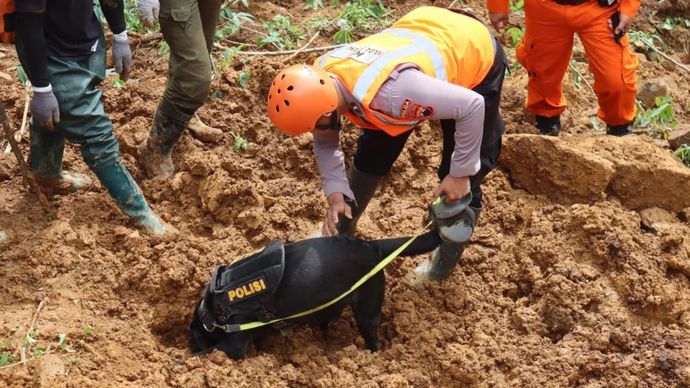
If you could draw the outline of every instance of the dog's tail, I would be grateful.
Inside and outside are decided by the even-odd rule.
[[[401,252],[399,256],[412,256],[430,252],[440,245],[441,239],[436,228],[433,230],[418,236],[410,245]],[[381,250],[384,258],[408,241],[411,237],[402,237],[400,238],[385,239],[373,241]]]

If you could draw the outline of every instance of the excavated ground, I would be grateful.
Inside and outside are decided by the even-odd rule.
[[[51,199],[59,209],[59,219],[46,221],[35,196],[24,187],[13,155],[0,152],[0,340],[1,351],[13,352],[20,346],[40,300],[49,299],[36,320],[38,347],[52,349],[40,359],[0,370],[0,380],[7,386],[201,386],[422,387],[476,385],[489,386],[690,386],[690,170],[644,135],[619,139],[598,135],[589,122],[596,109],[593,95],[566,82],[570,105],[562,138],[537,137],[523,109],[526,75],[521,69],[506,81],[503,110],[508,126],[500,167],[485,180],[485,208],[473,240],[452,276],[445,282],[410,286],[413,269],[424,257],[399,260],[389,267],[379,353],[366,351],[349,312],[331,327],[327,342],[319,331],[300,326],[292,335],[271,337],[241,361],[232,361],[219,352],[198,359],[190,356],[186,331],[195,302],[212,269],[275,239],[298,241],[319,227],[325,207],[308,136],[287,139],[269,128],[263,99],[274,73],[284,65],[284,58],[254,57],[228,68],[212,85],[224,97],[210,100],[199,114],[204,121],[226,131],[220,144],[205,144],[185,133],[173,154],[178,173],[167,182],[144,180],[133,149],[144,139],[165,83],[167,59],[157,55],[155,42],[135,44],[136,82],[114,89],[110,78],[105,84],[105,105],[113,121],[125,160],[157,213],[181,231],[177,240],[160,243],[137,232],[100,186]],[[414,134],[360,223],[360,236],[371,239],[414,234],[421,229],[441,152],[437,126],[423,126]],[[687,123],[690,77],[666,65],[644,60],[639,75],[641,81],[666,74],[678,87],[672,90],[678,120]],[[0,77],[0,94],[15,126],[20,122],[25,95],[12,76]],[[300,17],[311,17],[295,0],[250,10],[259,17],[289,10]],[[67,146],[64,167],[90,175],[75,146]],[[16,58],[10,46],[0,46],[1,73],[13,74]],[[644,9],[638,21],[643,26],[673,12],[673,8]],[[357,133],[349,127],[342,147],[351,156]],[[424,1],[391,3],[398,15]],[[250,145],[246,151],[235,150],[233,133],[244,137]],[[238,71],[252,72],[245,89],[237,84]],[[67,348],[56,348],[59,333],[65,333]],[[313,60],[313,55],[291,60]]]

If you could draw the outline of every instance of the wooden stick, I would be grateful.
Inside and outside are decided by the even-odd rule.
[[[24,182],[32,189],[33,189],[39,200],[44,210],[49,217],[55,218],[57,217],[57,213],[46,197],[40,189],[32,172],[27,166],[20,149],[14,139],[6,112],[5,112],[3,103],[0,99],[0,117],[6,138],[9,142],[14,154],[17,159]]]
[[[648,42],[644,39],[640,39],[641,41],[657,53],[677,66],[689,73],[690,73],[690,68],[679,62],[670,56],[666,54],[657,48],[652,44]]]
[[[41,357],[31,357],[33,358],[26,359],[26,360],[13,363],[0,367],[0,371],[1,370],[9,368],[20,365],[39,359]],[[42,354],[45,355],[54,353],[54,351],[50,350],[52,351],[47,351]]]
[[[289,61],[290,60],[302,52],[309,46],[310,46],[313,41],[319,36],[319,32],[317,31],[308,41],[307,43],[285,59],[285,61]]]
[[[38,316],[45,305],[48,301],[48,297],[44,297],[39,304],[34,314],[27,331],[26,335],[24,336],[25,340],[29,337],[33,329]],[[25,344],[20,348],[21,361],[24,362],[26,361],[26,352],[31,344]]]
[[[238,52],[238,55],[255,56],[271,56],[288,55],[294,53],[300,50],[284,50],[282,51],[242,51]],[[345,44],[337,44],[339,45],[321,46],[323,47],[308,48],[301,51],[303,53],[311,52],[324,51],[345,46]]]
[[[30,88],[30,84],[27,80],[27,85],[25,85],[25,102],[23,114],[22,119],[22,123],[20,127],[20,130],[14,133],[15,141],[20,144],[22,138],[26,131],[26,125],[28,114],[30,98],[29,92]],[[7,148],[5,149],[5,153],[9,153],[11,150],[11,146],[8,142]]]

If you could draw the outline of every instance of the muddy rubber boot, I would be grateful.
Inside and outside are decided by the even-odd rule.
[[[607,125],[607,134],[609,135],[621,137],[633,134],[633,133],[629,128],[629,123],[627,124],[619,125],[615,126],[611,126]]]
[[[457,264],[466,247],[469,242],[469,237],[466,242],[460,243],[450,241],[441,232],[442,244],[433,251],[430,259],[423,262],[415,269],[415,274],[418,280],[426,280],[439,281],[448,278]],[[463,221],[469,224],[471,223],[473,230],[481,211],[481,208],[468,207],[466,215],[462,217]]]
[[[547,117],[538,115],[536,115],[536,125],[535,125],[542,135],[553,136],[558,136],[561,128],[560,116]]]
[[[58,134],[52,133],[42,133],[32,129],[30,140],[30,155],[31,167],[38,184],[43,187],[48,195],[57,194],[67,194],[92,185],[92,180],[86,175],[74,172],[62,170],[62,162],[64,150],[64,138]]]
[[[167,232],[167,226],[156,216],[148,205],[141,190],[124,165],[119,161],[115,163],[99,169],[96,174],[103,186],[104,186],[123,212],[134,219],[138,225],[148,234],[155,237],[163,237]]]
[[[162,98],[154,117],[152,128],[146,140],[138,150],[138,157],[140,162],[143,165],[148,177],[153,178],[157,177],[168,178],[172,176],[174,172],[174,166],[171,156],[171,151],[174,146],[189,123],[193,115],[182,112],[176,108],[164,98]]]
[[[352,211],[352,219],[341,216],[337,225],[338,235],[351,235],[356,229],[358,220],[368,205],[375,192],[382,177],[364,173],[356,169],[353,162],[348,174],[348,183],[355,197],[355,202],[348,201]]]
[[[48,194],[59,194],[63,195],[75,192],[77,191],[91,186],[94,182],[87,175],[75,172],[62,170],[59,174],[59,176],[47,177],[36,175],[37,182],[41,187],[45,188]]]

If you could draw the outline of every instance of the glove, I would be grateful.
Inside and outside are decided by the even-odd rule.
[[[152,28],[157,24],[158,20],[159,12],[160,7],[159,0],[138,0],[137,5],[137,9],[139,18],[142,23],[145,27]]]
[[[30,109],[33,120],[37,121],[40,127],[48,129],[50,131],[54,130],[54,125],[60,123],[60,115],[58,102],[52,90],[51,85],[41,88],[34,88],[34,93],[30,103]]]
[[[127,32],[125,31],[119,34],[113,34],[112,41],[112,55],[116,71],[124,82],[128,79],[132,63],[132,55],[127,36]]]

